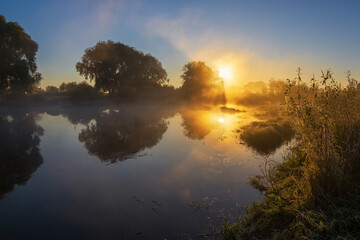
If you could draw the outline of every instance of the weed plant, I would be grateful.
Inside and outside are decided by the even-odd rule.
[[[237,228],[237,234],[225,234],[224,239],[360,239],[360,84],[347,73],[348,84],[344,87],[335,81],[330,71],[323,72],[319,82],[313,78],[309,85],[302,82],[300,69],[295,80],[288,80],[288,86],[285,93],[286,97],[285,109],[292,118],[292,123],[297,135],[296,139],[287,156],[279,163],[266,157],[260,174],[249,180],[253,186],[264,193],[264,202],[254,202],[248,209],[246,216],[238,223],[228,226],[231,233]]]

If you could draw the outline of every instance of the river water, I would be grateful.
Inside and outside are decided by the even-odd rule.
[[[191,239],[199,237],[205,232],[211,235],[210,227],[220,225],[225,217],[230,219],[243,211],[243,206],[262,199],[262,195],[248,184],[249,178],[258,173],[265,154],[280,160],[285,150],[283,136],[279,142],[272,140],[280,120],[270,113],[271,121],[263,111],[258,112],[243,108],[195,107],[190,108],[136,104],[126,105],[77,104],[65,104],[57,106],[22,107],[2,110],[0,121],[0,239]],[[247,138],[243,133],[248,132]]]

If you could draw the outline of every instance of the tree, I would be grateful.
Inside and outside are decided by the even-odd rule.
[[[31,38],[24,30],[21,26],[14,22],[7,22],[4,16],[0,15],[0,89],[0,94],[3,98],[6,95],[13,93],[23,93],[32,91],[35,86],[41,79],[41,74],[37,72],[36,58],[35,56],[38,49],[38,44],[34,41]]]
[[[267,92],[267,88],[266,84],[262,81],[257,81],[255,82],[250,82],[244,85],[243,88],[245,92],[257,94],[266,94]]]
[[[75,82],[63,83],[59,86],[60,92],[64,93],[74,100],[86,100],[98,98],[100,94],[94,87],[90,85],[85,81],[78,83]]]
[[[150,88],[156,86],[161,86],[168,82],[166,71],[163,68],[161,63],[154,57],[148,54],[145,54],[133,48],[119,42],[115,42],[108,40],[107,42],[101,41],[99,42],[93,47],[86,49],[81,61],[76,64],[76,68],[80,75],[84,76],[86,80],[95,81],[95,88],[99,90],[107,91],[111,94],[117,94],[121,95],[133,93],[142,88]]]
[[[63,82],[59,87],[59,90],[63,92],[71,92],[76,88],[77,84],[76,82],[71,82],[67,83]]]
[[[58,89],[59,90],[56,86],[48,85],[45,89],[46,92],[49,93],[58,93]]]
[[[194,61],[186,64],[183,68],[183,75],[182,73],[183,84],[181,88],[181,94],[186,100],[190,101],[218,103],[224,103],[226,102],[223,82],[221,78],[209,67],[203,62],[199,61]]]

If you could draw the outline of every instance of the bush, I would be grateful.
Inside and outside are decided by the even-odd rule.
[[[87,82],[84,81],[78,84],[75,82],[66,83],[62,83],[59,88],[61,92],[62,92],[68,95],[71,99],[76,100],[86,100],[95,99],[101,96],[101,94],[92,86],[87,83]]]
[[[323,72],[321,81],[317,82],[313,78],[310,85],[302,84],[300,69],[296,81],[288,81],[288,87],[286,93],[286,109],[293,119],[293,126],[299,137],[298,141],[281,163],[276,163],[267,159],[264,163],[262,174],[252,179],[251,183],[261,191],[265,191],[264,202],[254,203],[248,210],[248,214],[240,224],[238,237],[242,239],[360,239],[360,233],[360,84],[348,74],[348,85],[344,88],[334,80],[330,71]]]

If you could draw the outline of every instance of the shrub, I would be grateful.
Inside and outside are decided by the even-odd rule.
[[[323,72],[320,83],[313,78],[310,85],[302,83],[300,69],[295,81],[288,80],[288,87],[286,93],[286,109],[292,117],[294,127],[299,137],[298,141],[281,163],[276,163],[266,158],[261,174],[251,180],[252,185],[265,193],[264,202],[254,203],[248,210],[248,214],[240,223],[238,237],[244,239],[360,239],[360,101],[360,84],[348,74],[348,85],[343,87],[335,81],[330,71]]]

